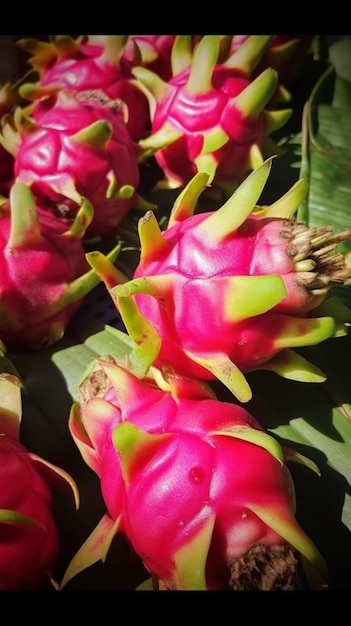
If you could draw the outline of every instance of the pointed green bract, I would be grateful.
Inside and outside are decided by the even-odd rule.
[[[10,191],[10,203],[12,208],[11,217],[11,229],[9,238],[6,247],[8,250],[17,248],[35,246],[43,239],[40,230],[36,204],[32,192],[25,184],[18,181],[12,187]]]
[[[300,355],[289,348],[286,348],[274,356],[264,365],[263,369],[270,370],[276,373],[283,378],[304,382],[322,383],[326,380],[325,374],[317,367],[312,364]]]
[[[143,218],[140,219],[138,223],[138,228],[141,250],[140,262],[144,262],[163,252],[167,250],[169,246],[163,237],[157,221],[153,212],[148,211]]]
[[[228,278],[220,278],[213,281],[214,287],[218,281],[226,281],[226,287],[225,297],[223,305],[225,319],[234,322],[261,314],[267,312],[279,303],[286,296],[287,292],[286,288],[282,279],[279,275],[267,275],[265,276],[235,276]],[[252,298],[246,297],[248,293],[252,293],[256,296]]]
[[[105,120],[98,120],[89,126],[70,136],[70,140],[85,146],[91,149],[101,150],[106,148],[112,136],[113,130],[111,124]]]
[[[185,354],[193,361],[198,364],[210,373],[215,378],[221,381],[233,394],[240,402],[247,403],[252,397],[252,392],[249,384],[244,374],[230,359],[226,354],[214,354],[209,357],[199,353],[192,352],[189,350],[184,350]]]
[[[285,218],[288,219],[295,215],[299,207],[304,200],[308,192],[308,183],[306,179],[300,178],[285,194],[276,201],[268,206],[261,207],[256,211],[255,209],[255,214],[261,216]]]
[[[212,74],[218,58],[219,48],[219,36],[213,35],[204,35],[198,44],[194,52],[190,71],[186,86],[186,90],[193,95],[198,95],[205,94],[212,89]]]
[[[176,552],[174,557],[176,569],[176,588],[182,590],[207,590],[205,571],[207,557],[210,546],[215,520],[214,515],[187,545],[181,548]]]
[[[262,447],[266,450],[282,465],[284,461],[284,453],[278,441],[268,434],[264,432],[247,427],[240,426],[238,427],[233,427],[229,429],[224,429],[221,431],[214,431],[210,434],[219,436],[222,435],[237,438],[254,444]]]
[[[276,88],[278,79],[277,74],[273,69],[267,68],[256,78],[237,96],[232,100],[235,102],[235,106],[241,111],[242,115],[249,116],[258,116],[260,113],[272,97]]]
[[[249,36],[224,63],[224,66],[229,68],[236,69],[243,71],[248,75],[251,76],[258,63],[262,58],[264,52],[268,49],[274,38],[272,35],[257,35],[255,36]]]
[[[87,568],[101,560],[102,556],[102,548],[105,538],[113,528],[117,533],[118,527],[118,521],[114,522],[109,516],[104,515],[99,523],[85,542],[74,556],[67,568],[60,584],[60,589],[63,589],[71,579]]]
[[[209,177],[207,173],[203,172],[199,172],[194,176],[180,193],[175,201],[171,210],[168,222],[168,227],[171,227],[175,222],[184,220],[194,214],[199,198],[209,181]]]
[[[271,158],[265,162],[248,176],[234,193],[219,209],[211,214],[198,228],[203,234],[211,239],[216,239],[218,244],[230,234],[235,232],[242,224],[252,211],[259,199],[268,178],[271,167]]]

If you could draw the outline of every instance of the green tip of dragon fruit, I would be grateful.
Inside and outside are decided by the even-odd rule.
[[[98,120],[89,126],[70,136],[71,141],[74,141],[91,149],[106,149],[111,139],[113,132],[112,125],[106,120]]]
[[[206,175],[197,174],[181,193],[172,210],[168,227],[161,231],[152,212],[139,221],[141,250],[139,263],[131,280],[111,286],[111,273],[107,276],[104,269],[99,275],[105,283],[131,337],[137,346],[130,356],[130,362],[141,377],[151,365],[170,367],[184,375],[205,380],[219,379],[241,402],[251,400],[251,390],[247,375],[250,371],[267,369],[289,379],[308,382],[320,382],[326,379],[322,371],[293,350],[347,334],[351,320],[351,312],[344,306],[341,314],[332,288],[351,279],[351,270],[337,249],[338,242],[351,236],[351,230],[336,235],[332,227],[310,228],[297,220],[294,214],[307,189],[306,180],[297,181],[282,197],[269,206],[260,206],[258,202],[270,172],[272,160],[268,159],[245,179],[230,198],[217,210],[199,214],[194,212],[198,196],[206,184]],[[339,311],[337,317],[333,318],[332,310]]]
[[[271,68],[267,68],[257,77],[237,96],[232,98],[236,106],[240,111],[243,116],[252,116],[257,117],[261,112],[274,94],[278,80],[276,71]]]

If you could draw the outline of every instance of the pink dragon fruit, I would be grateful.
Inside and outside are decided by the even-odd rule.
[[[336,235],[332,227],[310,228],[296,220],[294,214],[308,190],[305,179],[298,180],[289,191],[270,206],[261,207],[256,204],[270,172],[271,164],[270,158],[251,173],[222,207],[214,211],[194,214],[196,203],[208,180],[207,174],[198,173],[180,194],[171,212],[167,229],[162,232],[152,211],[139,220],[141,255],[132,279],[125,282],[99,251],[87,255],[88,261],[105,283],[121,315],[127,330],[136,343],[135,355],[142,377],[153,362],[157,367],[169,366],[182,375],[209,380],[220,379],[242,403],[251,400],[251,389],[245,373],[255,370],[268,369],[290,379],[317,382],[325,380],[324,374],[293,349],[313,345],[330,338],[346,334],[351,318],[351,312],[330,294],[330,288],[351,278],[351,269],[346,265],[344,255],[335,251],[337,243],[351,238],[351,230]],[[134,351],[129,358],[133,364]]]
[[[152,125],[150,135],[138,143],[144,148],[144,157],[154,156],[164,175],[164,179],[158,182],[157,187],[177,188],[185,185],[198,172],[209,173],[213,191],[222,191],[226,195],[230,195],[248,172],[262,162],[264,158],[276,154],[277,148],[269,135],[284,125],[292,113],[291,109],[274,111],[265,109],[276,91],[278,80],[277,72],[269,67],[252,81],[251,75],[273,36],[252,36],[232,55],[224,63],[219,63],[220,37],[212,35],[202,37],[192,51],[192,37],[181,36],[176,39],[172,53],[173,77],[167,82],[146,68],[135,67],[132,71],[140,83],[144,84],[149,100]]]
[[[5,199],[0,208],[0,273],[1,277],[0,292],[0,337],[6,346],[25,346],[38,349],[51,345],[62,337],[70,319],[81,303],[84,296],[92,290],[99,282],[96,273],[91,270],[86,260],[82,238],[93,214],[91,205],[85,200],[73,221],[68,227],[64,221],[41,209],[37,206],[30,188],[22,182],[15,182],[11,188],[9,201]],[[115,260],[119,250],[117,246],[110,254],[111,261]]]
[[[63,89],[75,91],[100,90],[111,100],[119,99],[125,103],[127,113],[126,120],[126,126],[131,138],[137,141],[148,133],[150,125],[148,102],[131,73],[132,64],[124,55],[125,48],[128,41],[128,35],[107,35],[99,39],[97,43],[89,42],[89,36],[83,36],[76,39],[68,35],[51,37],[49,42],[32,39],[23,39],[16,42],[21,48],[34,55],[28,60],[39,76],[38,83],[23,83],[19,89],[20,96],[28,100],[37,100],[56,93]]]
[[[100,559],[104,560],[116,532],[123,533],[152,575],[158,579],[160,589],[294,589],[301,584],[298,569],[300,554],[310,585],[319,588],[326,584],[326,566],[318,550],[299,525],[295,517],[295,489],[285,460],[302,460],[318,471],[314,464],[288,449],[284,451],[275,439],[263,430],[251,414],[240,406],[229,402],[220,402],[206,384],[179,376],[170,370],[161,372],[153,367],[143,381],[111,358],[98,359],[80,386],[77,401],[73,404],[69,421],[70,432],[85,462],[99,477],[107,512],[68,566],[61,583],[61,589],[74,576]]]
[[[69,485],[74,495],[76,507],[80,506],[78,490],[73,478],[63,470],[28,450],[19,440],[19,428],[22,417],[21,388],[19,379],[12,374],[0,373],[0,537],[0,590],[56,590],[58,585],[54,577],[54,572],[60,553],[60,541],[52,509],[53,489],[59,479],[60,486]]]
[[[103,94],[95,92],[75,93],[61,90],[51,106],[47,99],[28,110],[17,108],[13,116],[4,116],[1,142],[15,157],[15,178],[29,185],[43,208],[48,208],[65,217],[74,218],[83,197],[88,199],[94,207],[94,216],[86,231],[86,237],[104,237],[116,228],[131,208],[135,206],[145,206],[137,191],[140,180],[138,161],[141,151],[136,143],[132,142],[121,117],[120,102],[108,100]]]

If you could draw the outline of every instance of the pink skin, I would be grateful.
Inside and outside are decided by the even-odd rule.
[[[251,502],[269,503],[273,507],[277,502],[289,511],[291,506],[285,475],[286,470],[265,450],[249,443],[223,436],[208,436],[201,439],[196,435],[184,431],[172,434],[145,464],[136,465],[127,489],[125,529],[128,537],[148,568],[161,580],[170,579],[174,566],[174,553],[195,537],[211,517],[215,516],[216,522],[208,557],[210,565],[208,574],[210,587],[218,588],[219,573],[224,564],[230,560],[244,555],[256,544],[270,545],[282,543],[281,537],[249,510]],[[198,407],[198,416],[201,420],[202,408]]]
[[[212,400],[202,404],[201,421],[198,417],[198,406],[194,400],[184,397],[180,404],[170,393],[166,393],[157,387],[152,380],[146,379],[141,381],[125,370],[123,376],[127,387],[123,395],[123,404],[120,396],[111,385],[102,398],[96,398],[80,405],[80,422],[70,419],[70,429],[85,461],[101,479],[101,486],[110,515],[115,519],[119,513],[122,488],[120,464],[111,436],[114,428],[123,422],[127,421],[142,429],[154,434],[171,431],[180,432],[184,429],[197,436],[204,435],[207,431],[244,423],[254,428],[261,429],[257,421],[243,409],[237,405],[235,412],[230,404],[220,405],[221,411],[213,410],[217,405]],[[199,398],[206,398],[205,392],[200,389]],[[118,373],[122,376],[122,370],[115,366]],[[181,387],[186,383],[179,378]],[[81,427],[83,423],[86,435]]]
[[[77,211],[77,206],[73,199],[69,197],[66,185],[69,181],[81,196],[88,198],[95,208],[94,218],[87,230],[87,236],[104,236],[117,226],[133,205],[134,197],[126,198],[106,197],[109,184],[109,173],[114,172],[118,182],[118,188],[128,184],[137,189],[140,179],[137,147],[131,140],[127,130],[120,118],[120,113],[110,107],[79,99],[69,92],[60,95],[57,101],[49,108],[40,111],[40,115],[34,111],[33,118],[38,120],[38,128],[29,133],[21,132],[21,140],[15,160],[15,172],[17,179],[30,185],[34,194],[41,199],[42,206],[46,197],[47,206],[58,204],[65,204],[66,217],[74,216]],[[106,120],[112,125],[113,133],[106,148],[96,148],[74,141],[70,137],[99,120]]]
[[[53,571],[59,557],[59,539],[51,509],[52,501],[52,496],[50,488],[39,472],[25,447],[18,442],[6,436],[1,436],[0,441],[0,509],[8,509],[33,518],[39,525],[19,523],[0,522],[1,549],[0,554],[0,590],[24,590],[47,589],[52,588],[51,582]]]

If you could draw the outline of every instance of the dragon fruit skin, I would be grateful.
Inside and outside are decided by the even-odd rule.
[[[132,64],[126,57],[125,50],[129,37],[128,35],[107,35],[100,38],[97,44],[89,43],[89,36],[83,36],[75,39],[70,36],[52,36],[48,42],[31,39],[18,40],[17,44],[26,51],[35,54],[28,60],[39,75],[39,81],[35,83],[25,83],[20,86],[19,92],[22,97],[29,100],[39,100],[44,97],[57,93],[63,89],[74,91],[100,90],[110,99],[123,101],[127,107],[126,126],[131,138],[136,142],[148,133],[150,125],[148,102],[146,96],[139,88],[131,72]]]
[[[0,556],[0,590],[55,590],[59,587],[54,579],[54,571],[60,554],[60,540],[52,510],[53,498],[53,487],[68,485],[74,495],[77,509],[79,504],[79,496],[77,487],[72,477],[63,470],[31,452],[19,440],[19,429],[22,416],[21,387],[18,377],[7,373],[0,373],[0,380]]]
[[[291,114],[292,110],[269,111],[265,108],[273,96],[277,87],[277,72],[269,67],[253,80],[250,75],[271,40],[271,36],[258,36],[245,42],[241,48],[224,62],[219,64],[220,36],[203,36],[192,51],[192,38],[188,38],[188,56],[184,51],[183,39],[177,39],[174,46],[182,48],[173,50],[173,58],[178,58],[177,69],[170,80],[166,82],[146,68],[134,67],[132,71],[141,84],[145,85],[145,92],[149,97],[151,124],[151,133],[139,142],[144,150],[144,157],[153,154],[165,178],[157,183],[157,187],[176,188],[184,186],[198,172],[209,173],[212,192],[221,190],[226,195],[230,195],[248,172],[262,162],[264,158],[276,153],[276,147],[268,135],[285,125]]]
[[[94,217],[87,229],[86,237],[104,237],[116,228],[131,208],[138,205],[140,199],[136,191],[140,181],[138,162],[140,151],[137,145],[132,141],[121,118],[120,102],[108,101],[104,96],[95,93],[76,94],[62,90],[52,106],[46,106],[47,100],[33,108],[30,115],[18,108],[12,119],[5,118],[2,139],[8,149],[13,151],[15,158],[15,177],[30,186],[36,198],[40,199],[40,204],[66,217],[74,218],[83,197],[88,199],[94,207]],[[17,128],[17,141],[14,140],[11,125]]]
[[[279,444],[264,431],[252,415],[239,405],[219,401],[209,387],[201,382],[181,377],[170,370],[162,374],[155,368],[142,380],[112,359],[98,359],[80,387],[77,401],[73,404],[69,421],[70,432],[85,461],[99,476],[107,513],[70,563],[61,582],[61,589],[77,573],[100,559],[104,560],[116,531],[124,533],[151,573],[159,579],[161,589],[221,589],[260,588],[283,588],[295,584],[296,549],[316,570],[311,579],[316,586],[324,585],[325,567],[323,559],[316,548],[299,526],[294,516],[295,506],[294,486]],[[285,573],[271,579],[264,566],[265,556],[274,570],[275,557]],[[262,555],[260,576],[250,578],[248,568],[254,572],[256,551]],[[247,557],[251,566],[243,564]]]
[[[169,366],[179,373],[194,378],[221,380],[242,403],[251,399],[251,390],[244,373],[259,369],[269,369],[284,377],[307,382],[323,382],[325,375],[292,349],[317,344],[326,339],[346,334],[351,312],[330,295],[331,286],[345,282],[351,275],[343,255],[335,252],[337,242],[351,237],[351,230],[335,235],[332,228],[310,229],[295,220],[294,213],[307,191],[306,181],[301,179],[281,198],[269,207],[256,206],[272,165],[269,160],[250,174],[226,203],[215,211],[193,215],[197,200],[207,181],[206,175],[198,174],[182,192],[173,207],[167,228],[162,233],[151,211],[138,221],[141,247],[140,260],[132,279],[123,282],[98,251],[87,255],[88,261],[105,283],[136,346],[135,354],[142,352],[144,358],[140,376],[144,375],[152,363],[158,367]],[[135,360],[133,351],[129,359]]]
[[[95,273],[90,268],[86,260],[82,239],[93,214],[91,205],[87,202],[83,203],[74,221],[68,227],[64,221],[42,210],[37,206],[30,188],[22,182],[15,182],[11,188],[9,202],[5,202],[0,210],[0,244],[1,248],[0,263],[1,282],[0,291],[0,337],[6,346],[22,346],[38,349],[52,345],[62,337],[73,314],[79,307],[83,299],[99,282]],[[118,253],[118,247],[111,252],[111,261],[115,259]]]

